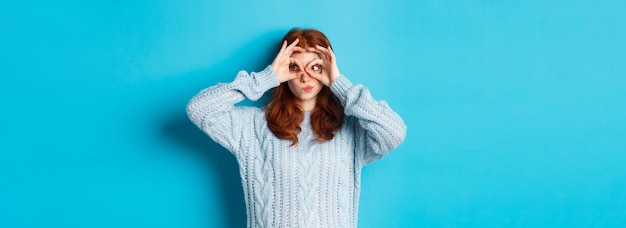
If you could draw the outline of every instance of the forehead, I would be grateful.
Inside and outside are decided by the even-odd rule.
[[[295,58],[301,61],[308,61],[319,58],[321,57],[316,53],[314,52],[295,52],[293,53],[292,53],[291,57]]]

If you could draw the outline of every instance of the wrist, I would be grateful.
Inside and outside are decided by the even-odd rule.
[[[338,72],[336,72],[332,74],[330,78],[330,80],[329,87],[340,75],[340,73]]]

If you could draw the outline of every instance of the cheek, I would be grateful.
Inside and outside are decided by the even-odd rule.
[[[297,85],[297,82],[293,81],[295,80],[297,79],[295,79],[293,80],[291,80],[287,82],[289,88],[291,92],[295,94],[295,90],[296,92],[298,87]]]
[[[319,84],[321,85],[316,87],[317,89],[316,88],[317,92],[315,93],[316,95],[319,94],[322,89],[323,85]]]

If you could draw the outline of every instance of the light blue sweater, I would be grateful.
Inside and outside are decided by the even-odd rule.
[[[221,83],[203,90],[191,99],[187,107],[188,117],[215,141],[223,146],[235,155],[239,165],[247,210],[247,227],[356,227],[357,219],[361,171],[362,167],[381,158],[400,144],[406,136],[406,127],[403,121],[385,102],[374,100],[367,89],[360,85],[353,86],[342,74],[331,85],[331,90],[339,99],[346,115],[344,124],[331,141],[317,142],[310,127],[309,112],[305,112],[305,119],[301,125],[302,131],[298,134],[299,144],[290,148],[291,141],[280,139],[274,136],[268,127],[263,110],[256,107],[243,107],[234,105],[244,99],[257,100],[268,90],[280,85],[270,65],[262,71],[255,73],[240,72],[232,83],[225,84]]]

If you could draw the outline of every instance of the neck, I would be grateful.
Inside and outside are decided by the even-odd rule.
[[[298,104],[302,107],[303,111],[311,111],[315,108],[316,102],[315,98],[310,100],[306,100],[300,101],[300,104]]]

